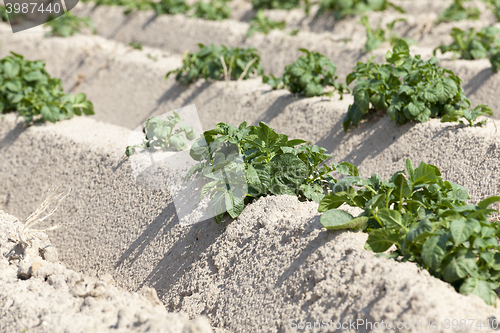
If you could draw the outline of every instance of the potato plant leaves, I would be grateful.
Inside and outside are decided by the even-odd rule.
[[[168,116],[166,121],[158,117],[154,117],[147,120],[143,127],[143,132],[145,135],[145,140],[140,144],[126,147],[126,156],[130,156],[136,153],[136,148],[147,149],[154,151],[157,149],[172,149],[178,151],[186,150],[188,147],[186,139],[190,141],[195,140],[195,134],[192,127],[188,126],[174,110],[173,116]]]
[[[390,257],[403,261],[409,260],[430,271],[434,276],[450,283],[462,294],[474,294],[480,297],[488,304],[496,304],[496,294],[494,290],[499,287],[500,275],[500,246],[497,238],[500,234],[500,225],[488,219],[490,214],[497,211],[488,207],[500,201],[500,197],[490,197],[474,205],[465,203],[470,198],[463,187],[443,180],[437,167],[422,162],[416,169],[408,158],[405,171],[396,172],[388,181],[383,181],[377,176],[364,179],[358,176],[350,176],[341,180],[336,184],[338,190],[325,195],[319,205],[319,211],[324,213],[321,218],[321,223],[328,229],[360,228],[369,234],[365,248],[377,252],[384,252],[395,244],[396,250]],[[337,209],[343,203],[364,209],[360,216],[351,218]],[[342,183],[342,187],[337,186]]]
[[[357,15],[362,14],[369,11],[384,11],[391,8],[401,13],[405,13],[405,11],[400,7],[387,0],[354,0],[350,1],[340,0],[320,0],[320,7],[318,11],[318,15],[327,12],[332,12],[336,20],[339,20],[351,15]]]
[[[491,109],[485,105],[479,105],[470,110],[471,103],[465,95],[461,85],[462,81],[450,70],[436,66],[439,60],[434,57],[428,60],[422,60],[418,55],[414,57],[410,56],[408,44],[403,40],[399,39],[394,46],[392,51],[388,52],[386,56],[387,63],[381,65],[375,64],[370,60],[366,63],[358,62],[353,72],[348,75],[346,81],[348,85],[355,81],[357,82],[353,90],[354,102],[349,108],[344,120],[344,130],[346,131],[351,125],[356,126],[370,110],[385,111],[398,124],[403,124],[409,121],[427,122],[430,118],[440,117],[442,121],[457,121],[461,118],[465,118],[471,125],[479,125],[484,122],[473,124],[479,115],[492,115]]]
[[[375,30],[370,26],[367,15],[363,15],[358,23],[362,24],[365,27],[366,31],[367,40],[365,44],[365,51],[370,52],[373,50],[378,48],[381,44],[385,42],[389,42],[391,46],[394,46],[400,38],[394,31],[394,27],[396,23],[406,21],[406,19],[402,18],[394,20],[387,24],[385,31],[380,25],[381,21],[380,19]],[[409,44],[416,44],[416,41],[409,38],[403,38]]]
[[[299,7],[300,5],[301,0],[252,0],[253,9],[255,10],[272,9],[283,9],[287,10]],[[307,0],[306,3],[307,5]]]
[[[283,78],[276,78],[271,74],[268,76],[263,76],[263,83],[269,84],[273,89],[288,88],[292,93],[303,94],[308,97],[325,95],[330,97],[333,96],[333,91],[324,92],[324,87],[331,87],[340,94],[341,100],[344,93],[350,90],[343,84],[336,82],[337,77],[336,72],[336,65],[323,55],[317,52],[309,51],[305,49],[300,49],[305,55],[300,57],[292,64],[285,66],[285,72]]]
[[[205,79],[219,80],[223,78],[225,74],[224,66],[226,66],[227,74],[232,79],[248,79],[251,74],[258,75],[262,75],[263,70],[260,64],[260,57],[256,49],[250,48],[239,48],[235,47],[229,48],[225,46],[217,46],[213,44],[206,46],[198,43],[199,51],[194,53],[186,53],[183,58],[183,67],[171,71],[166,74],[166,79],[172,74],[176,74],[176,80],[181,81],[184,85],[188,85],[196,81],[201,77]]]
[[[345,162],[329,166],[323,162],[333,157],[326,153],[326,149],[310,145],[306,141],[298,139],[289,140],[288,136],[278,133],[264,122],[260,122],[258,126],[248,126],[245,122],[236,127],[221,122],[214,129],[204,132],[203,137],[195,141],[190,151],[191,157],[200,163],[192,167],[186,177],[187,182],[192,177],[204,177],[207,181],[211,179],[201,193],[201,198],[207,195],[212,198],[222,193],[227,196],[242,199],[238,202],[249,203],[262,196],[272,194],[277,195],[281,194],[294,195],[301,200],[313,200],[319,203],[335,184],[336,181],[332,174],[335,171],[352,176],[358,175],[357,167]],[[220,201],[211,203],[212,216],[217,223],[221,221],[224,210],[215,204],[224,204]],[[241,179],[243,178],[249,193],[235,193],[242,188]],[[239,209],[228,213],[234,218],[240,214]],[[214,170],[220,170],[224,176],[213,177]],[[228,165],[235,166],[230,171]],[[242,163],[232,163],[239,160]]]
[[[472,7],[467,7],[463,5],[467,0],[454,0],[440,15],[436,21],[436,24],[443,22],[447,22],[465,20],[467,19],[472,20],[478,20],[480,16],[480,12],[478,8]]]
[[[277,29],[281,30],[285,29],[286,25],[286,21],[280,21],[278,22],[265,17],[263,11],[259,10],[254,18],[251,19],[249,29],[245,37],[250,37],[256,32],[260,32],[266,35],[272,30]]]
[[[434,55],[438,49],[443,54],[447,52],[453,52],[454,55],[459,54],[462,59],[469,60],[479,59],[488,57],[492,66],[492,71],[497,72],[500,68],[500,29],[494,26],[483,27],[479,32],[476,32],[474,28],[464,31],[458,28],[453,28],[450,34],[454,41],[449,45],[441,45],[434,50]]]
[[[196,2],[193,6],[194,14],[193,12],[193,17],[203,18],[209,20],[215,20],[219,21],[230,18],[231,13],[231,9],[228,5],[229,0],[210,0],[210,2],[206,2],[202,0]]]
[[[41,61],[32,61],[24,60],[24,56],[11,52],[12,56],[8,56],[0,59],[0,113],[17,112],[19,116],[24,118],[26,124],[30,124],[34,121],[44,120],[52,122],[71,118],[75,115],[79,116],[83,114],[88,115],[94,115],[94,110],[93,105],[90,101],[86,100],[86,95],[82,93],[78,93],[77,95],[65,94],[63,90],[61,80],[50,76],[45,69],[45,63]]]
[[[92,20],[88,17],[79,17],[74,15],[68,11],[63,15],[48,22],[44,25],[51,28],[51,31],[46,34],[46,36],[51,36],[68,37],[80,33],[83,29],[87,28],[91,30],[95,35],[96,29],[94,28]]]
[[[355,218],[349,213],[345,211],[337,209],[332,209],[322,214],[321,218],[321,222],[326,229],[330,230],[353,229],[361,227],[368,221],[368,217],[361,217]]]

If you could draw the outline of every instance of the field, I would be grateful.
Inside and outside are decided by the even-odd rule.
[[[454,71],[472,108],[483,103],[491,108],[491,115],[478,117],[486,123],[470,127],[468,122],[441,122],[439,117],[397,124],[389,115],[391,108],[376,108],[374,99],[358,124],[345,130],[344,120],[350,106],[362,102],[355,87],[361,79],[351,82],[341,98],[337,88],[325,88],[326,95],[307,97],[307,92],[290,92],[294,88],[273,89],[252,69],[226,82],[223,71],[214,79],[198,79],[186,86],[167,73],[182,67],[185,55],[199,51],[198,43],[258,49],[260,67],[267,77],[288,77],[284,68],[305,54],[298,49],[319,52],[336,65],[336,82],[344,84],[357,63],[387,63],[387,52],[397,50],[386,40],[371,52],[366,52],[367,32],[359,19],[365,14],[371,28],[405,18],[393,25],[398,37],[410,39],[409,52],[428,61],[437,47],[452,44],[451,30],[500,26],[486,1],[464,2],[464,6],[478,8],[481,18],[435,23],[452,0],[392,0],[406,14],[390,8],[337,18],[330,11],[316,16],[319,5],[314,3],[308,16],[303,8],[263,10],[266,17],[286,23],[286,28],[246,36],[256,12],[249,1],[234,0],[227,3],[231,10],[230,18],[217,21],[181,14],[157,16],[153,10],[133,10],[125,16],[123,7],[80,2],[71,12],[76,16],[90,18],[97,33],[87,31],[67,37],[45,36],[51,29],[44,25],[13,34],[9,25],[0,21],[0,58],[19,53],[27,60],[42,60],[49,75],[61,79],[65,93],[84,93],[93,106],[94,115],[82,115],[52,123],[39,121],[28,124],[6,107],[0,119],[0,332],[218,332],[373,331],[391,324],[394,331],[490,331],[500,317],[496,302],[500,265],[498,233],[484,236],[498,224],[497,212],[491,210],[488,217],[464,213],[456,207],[455,219],[480,219],[482,227],[459,242],[453,224],[441,222],[448,232],[440,259],[444,268],[433,266],[437,251],[427,260],[425,252],[404,260],[400,242],[379,252],[401,254],[398,261],[380,256],[364,247],[372,232],[365,224],[354,229],[326,230],[320,201],[297,189],[294,196],[285,191],[264,191],[232,217],[226,213],[219,224],[216,218],[186,226],[180,223],[172,192],[164,188],[143,188],[134,177],[132,159],[125,155],[130,133],[149,119],[194,104],[204,132],[223,122],[237,127],[243,122],[257,127],[262,121],[279,133],[326,148],[328,165],[345,161],[357,167],[363,180],[377,173],[384,181],[402,169],[411,174],[407,159],[417,168],[421,161],[439,168],[441,178],[465,188],[469,196],[463,203],[483,208],[482,200],[500,195],[500,76],[487,56],[469,61],[459,54],[436,52],[441,67]],[[33,245],[16,245],[15,232],[56,186],[71,191],[54,214],[42,222],[42,226],[66,224],[58,229],[35,234]],[[449,284],[443,263],[461,246],[476,254],[471,265],[483,267],[478,271],[459,266],[465,272]],[[375,200],[362,207],[340,206],[354,216],[377,212]],[[396,211],[401,221],[412,204],[389,204],[390,191],[383,211]],[[459,288],[466,278],[482,280],[487,269],[489,282],[474,289]],[[425,212],[419,211],[414,224],[443,212],[428,205]],[[337,167],[336,179],[359,176]],[[494,239],[494,245],[481,247],[475,240]],[[49,245],[57,250],[55,258],[45,253]],[[0,79],[9,78],[8,70],[0,68]],[[7,94],[0,84],[0,105]],[[24,246],[29,257],[24,260],[20,248]],[[498,209],[497,200],[492,199],[490,208]],[[433,228],[432,238],[443,235]],[[415,181],[416,192],[424,188]],[[500,31],[496,41],[500,51]]]

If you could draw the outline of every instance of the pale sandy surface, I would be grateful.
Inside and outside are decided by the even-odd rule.
[[[486,319],[499,313],[476,298],[459,295],[447,284],[431,277],[412,264],[401,264],[376,258],[362,248],[366,235],[347,232],[328,232],[319,225],[316,203],[300,203],[292,197],[265,198],[246,208],[238,220],[217,225],[209,220],[186,228],[179,225],[169,191],[143,189],[135,184],[130,163],[123,154],[130,131],[148,118],[190,104],[196,105],[204,130],[222,121],[237,125],[246,119],[251,125],[263,121],[292,138],[302,138],[327,148],[337,162],[345,160],[358,165],[362,176],[378,173],[385,178],[404,168],[405,159],[410,157],[416,165],[421,160],[439,166],[445,179],[466,186],[473,202],[500,193],[500,139],[496,128],[500,123],[491,121],[483,128],[469,128],[433,121],[423,124],[396,125],[386,117],[372,117],[347,134],[342,131],[342,120],[352,97],[346,94],[345,99],[301,98],[284,91],[272,91],[258,79],[228,84],[199,82],[185,89],[172,78],[164,80],[165,73],[180,66],[184,50],[195,50],[199,41],[260,48],[265,69],[279,75],[286,64],[296,59],[298,47],[307,47],[324,53],[337,63],[342,81],[357,61],[369,58],[363,51],[364,33],[353,18],[332,26],[328,20],[306,18],[298,12],[269,11],[276,18],[284,17],[293,26],[301,26],[303,30],[294,38],[281,31],[245,39],[249,12],[248,3],[237,1],[232,21],[212,22],[178,16],[163,16],[153,20],[150,13],[141,13],[125,18],[120,8],[99,8],[92,12],[88,5],[79,4],[81,12],[91,15],[100,32],[100,36],[77,36],[70,38],[43,38],[43,28],[12,35],[5,24],[0,24],[0,56],[6,56],[10,50],[26,55],[30,59],[44,59],[50,73],[62,79],[68,92],[85,92],[95,105],[96,116],[25,128],[9,114],[0,123],[0,209],[23,219],[30,215],[53,186],[71,187],[73,191],[49,222],[74,221],[74,226],[48,233],[59,253],[59,257],[66,266],[95,280],[111,275],[117,286],[135,293],[145,287],[153,287],[168,311],[183,311],[192,319],[201,314],[207,316],[213,329],[219,332],[286,332],[291,330],[290,319],[303,321],[363,319],[373,321],[408,321],[423,322],[450,319]],[[440,11],[449,1],[419,1],[401,30],[421,43],[411,51],[428,57],[440,42],[449,42],[448,32],[453,25],[482,27],[493,22],[491,15],[477,22],[462,22],[430,28],[437,15],[423,11]],[[473,61],[443,61],[442,65],[453,69],[464,81],[464,88],[474,103],[491,104],[498,119],[500,74],[492,74],[488,60]],[[20,305],[31,296],[34,304],[48,304],[37,296],[6,285],[3,294],[19,298]],[[74,305],[85,301],[58,290],[54,295]],[[368,15],[374,23],[399,17],[397,13]],[[56,287],[31,278],[47,295]],[[2,264],[11,281],[17,281],[16,268]],[[132,50],[125,43],[134,40],[144,43],[143,51]],[[123,307],[129,306],[136,296],[123,296]],[[169,320],[188,325],[182,316],[172,315]],[[62,326],[67,321],[59,315],[51,324]],[[373,53],[381,60],[387,50],[386,46]],[[112,312],[105,323],[118,320],[118,312]],[[36,309],[26,315],[27,321],[40,314]],[[80,310],[72,310],[71,315],[82,319]],[[25,321],[14,321],[21,331]],[[413,2],[400,0],[405,9]],[[346,44],[340,39],[355,36]]]
[[[98,280],[66,268],[58,262],[57,250],[53,247],[45,233],[38,233],[34,236],[33,244],[27,251],[29,255],[22,260],[16,259],[22,252],[21,247],[11,238],[20,223],[18,219],[0,210],[0,305],[0,332],[86,332],[133,332],[208,333],[212,331],[206,318],[201,316],[190,322],[186,314],[168,314],[157,297],[154,289],[145,288],[138,293],[124,292],[113,286],[113,280],[109,275],[106,281]]]

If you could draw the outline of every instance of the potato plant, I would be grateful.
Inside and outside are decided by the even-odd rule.
[[[453,0],[453,3],[448,7],[441,13],[436,21],[436,25],[442,22],[448,22],[464,20],[468,19],[469,20],[478,20],[480,16],[480,12],[478,8],[472,7],[465,7],[463,3],[470,0]]]
[[[127,43],[128,45],[134,49],[138,50],[142,50],[143,46],[142,43],[134,41]]]
[[[324,92],[324,88],[331,87],[340,94],[341,100],[344,92],[349,92],[349,89],[344,84],[336,82],[337,77],[336,72],[336,65],[323,55],[317,52],[309,51],[305,49],[300,49],[305,55],[300,57],[293,63],[285,67],[285,72],[283,78],[277,78],[273,75],[263,76],[263,82],[268,84],[275,89],[285,88],[289,89],[292,93],[303,94],[308,97],[317,96],[333,96],[333,91]]]
[[[259,10],[254,18],[251,19],[249,29],[245,37],[250,37],[256,32],[260,32],[266,35],[272,30],[277,29],[281,30],[285,29],[286,25],[286,21],[280,21],[278,22],[265,17],[263,11]]]
[[[50,76],[45,69],[45,63],[41,61],[31,61],[25,60],[21,55],[11,52],[12,56],[8,56],[0,59],[0,113],[17,112],[19,116],[24,118],[26,124],[41,120],[49,121],[54,123],[60,120],[72,118],[75,115],[79,116],[83,114],[88,115],[94,114],[93,104],[87,100],[85,94],[79,93],[75,96],[71,94],[65,94],[63,91],[61,80]]]
[[[188,147],[186,139],[190,141],[195,140],[195,134],[192,127],[187,125],[174,110],[173,116],[168,116],[167,120],[164,120],[158,117],[151,118],[146,121],[143,127],[143,132],[145,135],[145,140],[140,144],[132,146],[127,146],[125,154],[128,156],[135,154],[137,148],[151,151],[172,149],[170,150],[181,151],[186,150]]]
[[[276,195],[284,194],[295,195],[301,200],[312,200],[319,202],[329,190],[329,186],[337,181],[332,176],[332,171],[337,171],[342,174],[357,176],[356,168],[348,163],[333,164],[331,167],[322,163],[333,157],[326,153],[326,149],[312,146],[305,141],[299,139],[289,140],[287,135],[277,133],[264,122],[260,122],[258,126],[248,126],[245,122],[236,127],[223,123],[217,124],[216,128],[205,132],[192,146],[190,152],[191,157],[199,163],[192,167],[186,177],[187,182],[193,177],[201,177],[206,180],[206,185],[200,190],[200,200],[205,196],[209,196],[210,200],[209,206],[212,212],[214,221],[220,223],[226,210],[233,219],[240,215],[245,205],[262,196],[271,194]],[[244,181],[248,189],[247,193],[242,192],[240,184],[235,183]],[[244,177],[237,177],[237,173],[242,173]]]
[[[229,48],[225,46],[217,46],[213,44],[206,46],[202,44],[198,44],[199,48],[199,52],[190,53],[186,53],[183,58],[183,67],[171,71],[166,74],[166,78],[173,74],[176,74],[176,80],[181,81],[184,85],[188,85],[196,81],[201,77],[205,79],[219,80],[224,77],[228,80],[232,78],[243,80],[249,78],[250,74],[257,75],[262,75],[263,71],[258,53],[254,48],[239,48],[235,47]]]
[[[362,14],[366,12],[373,11],[384,11],[390,8],[402,13],[406,13],[403,9],[387,0],[353,0],[349,1],[341,0],[320,0],[320,7],[317,13],[318,15],[322,14],[326,12],[332,12],[336,20],[340,20],[348,16]]]
[[[118,6],[125,7],[124,15],[130,14],[133,10],[154,10],[154,2],[150,0],[81,0],[84,2],[94,2],[97,7],[102,5],[109,6]]]
[[[92,20],[88,17],[79,17],[74,15],[70,12],[68,12],[63,15],[48,22],[44,25],[51,28],[51,31],[46,34],[46,36],[50,36],[67,37],[80,33],[83,29],[87,28],[91,30],[95,35],[96,29],[94,28]]]
[[[189,5],[187,5],[185,0],[162,0],[154,3],[154,9],[157,15],[168,14],[172,15],[177,14],[182,14],[186,13],[190,9]]]
[[[456,118],[460,110],[476,117],[470,120],[474,122],[479,115],[492,113],[491,109],[484,105],[477,106],[473,109],[469,109],[471,105],[461,86],[461,80],[450,70],[437,66],[439,60],[434,57],[428,60],[422,60],[418,55],[414,57],[410,56],[408,44],[403,40],[399,40],[391,51],[386,54],[386,63],[381,65],[373,63],[371,59],[366,63],[358,62],[352,73],[348,75],[346,81],[348,85],[355,81],[357,82],[353,90],[354,103],[350,105],[344,121],[344,131],[352,125],[356,126],[370,110],[385,111],[398,124],[403,124],[409,121],[427,122],[430,118],[443,117],[441,121],[449,121]]]
[[[380,25],[381,19],[378,23],[376,29],[374,29],[370,26],[367,15],[363,15],[360,20],[359,23],[365,27],[367,34],[367,40],[365,44],[365,51],[370,52],[375,49],[376,49],[383,43],[387,41],[393,47],[400,38],[400,36],[394,32],[394,27],[396,23],[407,21],[403,18],[397,19],[392,21],[386,25],[387,30],[382,29]],[[409,44],[416,44],[415,41],[409,38],[403,38]]]
[[[490,214],[498,211],[488,208],[491,204],[500,201],[500,197],[489,197],[475,205],[467,204],[468,193],[462,186],[443,180],[438,167],[421,162],[415,170],[409,158],[406,162],[406,171],[398,171],[386,182],[376,175],[366,179],[359,177],[346,177],[334,185],[337,191],[327,194],[320,203],[319,211],[324,213],[321,217],[321,223],[328,229],[359,229],[369,234],[364,248],[375,252],[382,253],[394,245],[396,249],[389,257],[401,262],[410,261],[426,269],[434,276],[449,283],[459,292],[466,295],[473,294],[482,298],[487,304],[495,305],[497,296],[495,292],[500,283],[500,247],[499,242],[500,224],[491,221]],[[344,211],[336,209],[343,203],[364,209],[363,213],[355,217]]]
[[[196,2],[192,7],[194,11],[193,17],[203,18],[209,20],[215,20],[219,21],[230,18],[231,13],[231,8],[227,4],[229,0],[210,0],[210,2],[206,2],[202,0]]]
[[[252,0],[253,9],[257,11],[259,10],[268,9],[282,9],[289,10],[291,9],[300,7],[301,0]]]
[[[492,66],[492,71],[497,72],[500,68],[500,29],[493,26],[483,28],[477,33],[474,28],[464,31],[458,28],[454,28],[450,34],[454,41],[449,45],[441,45],[433,51],[435,56],[437,49],[443,54],[447,52],[453,52],[455,56],[458,53],[462,59],[471,60],[484,58],[488,57]]]

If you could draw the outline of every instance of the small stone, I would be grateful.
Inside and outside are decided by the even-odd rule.
[[[37,273],[36,272],[37,270],[46,265],[46,264],[47,263],[38,261],[33,263],[32,262],[31,269],[31,274]]]
[[[146,298],[154,305],[163,306],[163,305],[159,299],[158,297],[155,289],[148,287],[146,287],[140,290],[140,294]]]
[[[56,248],[52,246],[48,246],[43,249],[41,255],[42,253],[42,258],[47,261],[54,263],[56,263],[59,261],[58,258],[58,253]]]
[[[31,276],[32,272],[30,263],[26,262],[21,262],[18,268],[18,276],[22,279],[29,279]]]
[[[113,285],[115,284],[115,280],[114,280],[112,275],[108,273],[107,273],[105,274],[101,277],[101,279],[102,281],[109,285]]]

